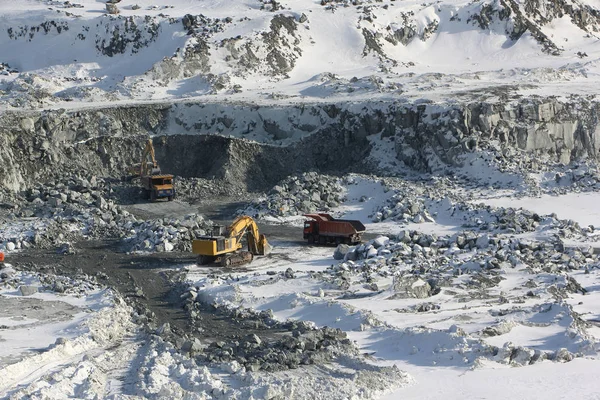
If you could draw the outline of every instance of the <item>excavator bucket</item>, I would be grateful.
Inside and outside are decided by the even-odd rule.
[[[268,242],[264,234],[260,234],[260,237],[258,243],[258,250],[259,250],[258,254],[261,255],[267,255],[271,253],[272,249],[272,247]]]
[[[248,249],[250,253],[257,255],[268,255],[272,250],[272,246],[268,242],[264,234],[260,234],[258,240],[255,240],[252,233],[250,231],[248,234]]]

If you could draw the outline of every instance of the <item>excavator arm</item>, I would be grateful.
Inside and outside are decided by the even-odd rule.
[[[235,237],[240,249],[243,236],[247,234],[248,250],[254,255],[265,255],[270,252],[271,248],[265,236],[265,235],[259,233],[258,226],[252,218],[248,216],[240,216],[233,221],[228,230],[230,239]]]
[[[143,152],[140,173],[141,176],[153,175],[160,174],[161,172],[155,157],[155,153],[152,141],[152,139],[148,139],[145,147]],[[151,160],[149,164],[148,160],[149,155]],[[151,164],[151,170],[147,167]]]

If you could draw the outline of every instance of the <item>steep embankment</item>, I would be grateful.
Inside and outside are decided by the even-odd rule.
[[[525,100],[510,104],[475,103],[460,106],[424,104],[408,106],[394,103],[375,103],[274,107],[259,107],[255,105],[200,104],[148,105],[70,111],[8,112],[0,116],[0,166],[4,172],[3,186],[17,191],[37,182],[77,171],[104,176],[122,177],[130,165],[139,162],[144,142],[149,134],[153,136],[158,159],[163,170],[185,177],[220,178],[243,189],[265,189],[291,173],[313,170],[330,173],[341,172],[399,172],[380,170],[381,152],[386,150],[397,160],[396,165],[439,174],[461,166],[467,153],[490,152],[499,168],[506,165],[534,170],[545,162],[568,162],[583,158],[596,159],[598,154],[598,104],[581,100],[566,103],[552,100]]]

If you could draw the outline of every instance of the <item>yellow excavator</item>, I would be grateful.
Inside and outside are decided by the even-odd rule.
[[[175,189],[173,185],[173,180],[174,176],[170,174],[162,174],[161,170],[156,160],[152,139],[148,139],[142,157],[142,161],[139,167],[139,174],[143,190],[146,198],[153,201],[160,198],[166,198],[171,202],[175,196]],[[151,160],[147,160],[149,156]]]
[[[224,267],[229,267],[248,263],[253,260],[254,255],[266,255],[270,253],[272,248],[268,242],[264,234],[260,234],[256,223],[250,216],[238,216],[228,228],[226,232],[222,232],[222,226],[216,226],[211,235],[201,237],[192,241],[192,252],[199,255],[198,260],[198,265],[205,265],[214,263]],[[242,242],[245,237],[247,242],[248,250],[246,251],[241,250],[243,246]]]

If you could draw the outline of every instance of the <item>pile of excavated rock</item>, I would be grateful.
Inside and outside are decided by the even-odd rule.
[[[513,314],[520,310],[524,313],[543,313],[543,307],[564,307],[564,315],[570,322],[569,330],[574,343],[578,344],[580,351],[571,353],[565,349],[545,353],[509,344],[495,350],[493,360],[514,365],[525,365],[545,359],[560,361],[567,361],[584,354],[593,346],[586,331],[586,325],[564,300],[574,293],[585,294],[586,290],[568,273],[600,268],[600,260],[591,248],[584,249],[564,248],[558,233],[553,241],[536,241],[520,238],[467,231],[444,237],[412,231],[404,230],[394,237],[381,236],[357,246],[339,245],[332,256],[339,261],[319,277],[339,289],[351,292],[363,291],[386,294],[388,299],[418,299],[408,308],[396,311],[417,313],[434,311],[441,308],[437,295],[451,296],[466,307],[472,302],[482,301],[504,305]],[[504,292],[501,288],[501,283],[512,270],[525,270],[532,277],[521,286],[517,286],[510,292]],[[557,221],[554,228],[559,232],[570,226],[569,221]],[[481,337],[501,335],[487,328],[477,334]],[[505,313],[498,311],[498,319],[503,322]]]
[[[191,342],[183,345],[183,350],[202,357],[206,361],[216,363],[227,363],[234,372],[243,369],[251,372],[260,371],[278,371],[297,368],[301,365],[322,364],[330,361],[336,354],[355,355],[359,353],[347,337],[346,333],[336,328],[323,327],[317,329],[311,322],[290,320],[284,321],[279,321],[275,319],[271,310],[259,312],[243,308],[228,308],[223,306],[217,308],[216,312],[226,316],[236,322],[238,326],[247,327],[249,332],[259,330],[267,335],[268,339],[261,339],[256,333],[250,333],[233,341],[217,341],[204,348],[200,343]],[[206,305],[202,304],[196,288],[191,285],[182,296],[184,300],[184,308],[188,313],[192,321],[201,327],[202,321],[198,310]],[[283,330],[292,334],[279,335],[269,334],[269,332],[282,332]]]
[[[543,192],[553,194],[563,194],[574,191],[578,192],[595,191],[600,190],[600,173],[596,164],[592,162],[583,161],[571,164],[566,166],[556,165],[549,165],[542,169],[545,171],[537,174],[541,176],[539,185]]]
[[[317,211],[327,211],[339,205],[344,199],[345,189],[339,178],[326,175],[322,175],[315,172],[308,172],[298,176],[292,176],[287,178],[274,187],[265,199],[259,200],[240,212],[260,218],[266,215],[280,217],[296,216]]]
[[[451,182],[445,189],[439,188],[439,182],[434,186],[425,189],[422,184],[404,182],[400,186],[392,180],[381,181],[389,190],[393,190],[394,194],[387,200],[386,204],[377,208],[370,216],[372,222],[379,222],[391,220],[406,224],[414,223],[435,222],[437,217],[441,214],[446,218],[459,222],[464,229],[502,233],[516,233],[533,232],[543,225],[547,229],[561,224],[561,231],[566,238],[576,235],[583,237],[590,228],[581,228],[575,221],[558,221],[556,215],[542,216],[528,210],[490,206],[483,203],[474,203],[470,202],[458,194],[450,192]]]
[[[27,266],[27,271],[18,270],[8,264],[0,265],[0,287],[7,288],[18,289],[20,295],[25,296],[40,292],[48,291],[73,295],[85,295],[102,287],[95,277],[84,274],[78,275],[76,279],[69,277],[57,275],[48,270],[36,270],[36,266]]]
[[[352,348],[350,340],[346,338],[346,333],[338,329],[326,327],[302,333],[297,330],[291,335],[283,335],[272,341],[263,341],[255,334],[251,334],[232,342],[212,342],[204,351],[205,359],[210,362],[225,363],[235,362],[239,367],[252,372],[261,370],[270,372],[297,368],[301,365],[320,364],[331,361],[334,355],[343,350],[343,354],[351,354],[357,352]]]
[[[68,243],[83,238],[95,238],[106,237],[123,238],[128,234],[137,220],[128,212],[117,205],[113,200],[107,199],[108,190],[104,180],[95,178],[74,177],[62,182],[49,185],[41,184],[22,193],[15,195],[4,193],[5,197],[10,199],[12,207],[7,219],[12,222],[12,229],[2,232],[5,248],[10,251],[16,249],[33,246],[43,248],[63,246],[68,254]]]
[[[90,239],[114,238],[123,240],[127,245],[129,251],[190,251],[192,239],[204,233],[213,224],[195,213],[180,219],[141,221],[117,204],[109,197],[116,197],[110,182],[100,178],[73,177],[65,181],[50,185],[41,184],[20,194],[14,195],[5,192],[2,197],[11,201],[5,204],[10,211],[6,219],[11,222],[11,228],[0,232],[5,250],[11,251],[29,247],[48,248],[57,248],[57,252],[68,255],[77,252],[72,243],[85,238]],[[128,196],[130,191],[124,191]]]
[[[462,227],[482,231],[494,231],[510,233],[519,233],[535,231],[540,225],[540,223],[549,224],[557,224],[555,216],[547,217],[543,217],[528,210],[511,208],[495,207],[481,203],[476,204],[465,202],[452,203],[448,198],[439,203],[451,217],[462,219]]]
[[[600,190],[600,172],[595,162],[591,160],[580,160],[567,164],[557,163],[555,157],[523,151],[515,147],[500,147],[496,141],[490,141],[484,144],[482,149],[490,152],[491,159],[500,171],[521,177],[526,185],[521,187],[524,195],[539,195],[543,193],[556,194],[563,194],[574,191],[579,192]]]
[[[373,222],[380,222],[386,220],[393,220],[406,223],[415,222],[413,223],[434,222],[433,218],[429,213],[425,206],[424,200],[413,195],[409,192],[403,192],[405,191],[396,193],[388,200],[386,205],[380,207],[373,213],[369,216]]]
[[[208,229],[212,226],[212,222],[205,220],[202,216],[195,214],[190,214],[180,219],[163,219],[146,221],[136,225],[134,229],[135,234],[130,237],[128,241],[131,251],[154,251],[159,252],[182,251],[188,252],[191,251],[191,241],[200,236],[205,235]]]
[[[213,180],[201,178],[185,178],[177,177],[174,181],[177,198],[193,204],[206,199],[212,199],[216,196],[233,197],[241,198],[245,195],[244,191],[228,182],[224,182],[219,180]]]
[[[503,238],[493,235],[466,232],[439,238],[434,234],[426,234],[415,231],[402,230],[392,241],[389,237],[382,236],[357,246],[339,245],[334,252],[334,258],[343,262],[338,267],[344,270],[350,270],[364,268],[379,270],[383,268],[393,272],[394,266],[413,267],[417,273],[421,271],[447,271],[458,274],[497,269],[501,266],[514,267],[521,264],[527,264],[532,270],[554,273],[564,270],[582,269],[591,261],[597,261],[597,256],[591,248],[582,250],[576,249],[565,250],[561,243],[537,242],[514,238]]]

